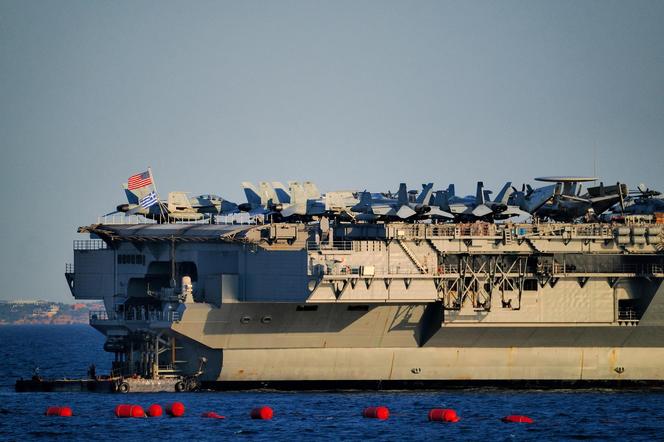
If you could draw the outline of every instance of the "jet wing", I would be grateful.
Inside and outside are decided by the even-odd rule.
[[[503,212],[502,214],[511,217],[524,217],[529,218],[532,216],[529,212],[522,210],[518,207],[514,206],[508,206],[508,209]]]
[[[304,203],[297,203],[293,204],[290,204],[279,213],[284,217],[289,217],[293,215],[305,215],[307,211],[306,204]]]
[[[483,217],[493,213],[493,210],[489,207],[483,204],[476,206],[472,211],[472,215],[479,217]]]
[[[452,219],[455,217],[451,213],[444,211],[436,207],[431,207],[430,211],[428,213],[430,216],[444,218]]]
[[[376,215],[380,215],[384,216],[390,214],[394,212],[393,208],[390,206],[384,206],[374,205],[370,207],[372,213]]]
[[[410,207],[406,205],[402,205],[399,209],[396,214],[399,218],[404,219],[408,218],[416,214],[416,211],[414,210]]]

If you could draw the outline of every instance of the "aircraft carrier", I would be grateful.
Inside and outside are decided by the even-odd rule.
[[[225,389],[256,388],[409,388],[466,385],[516,385],[664,384],[664,224],[659,193],[642,186],[630,193],[624,184],[591,187],[583,194],[579,184],[596,178],[548,177],[537,179],[554,184],[535,189],[525,184],[519,193],[508,181],[494,200],[479,181],[476,196],[456,197],[453,185],[434,193],[432,182],[410,192],[402,182],[398,193],[330,192],[322,196],[311,182],[242,184],[248,203],[235,204],[213,194],[189,198],[184,192],[170,192],[166,203],[159,199],[150,169],[130,177],[124,186],[128,202],[94,224],[78,228],[88,238],[74,241],[74,264],[67,264],[65,276],[75,299],[104,301],[106,310],[90,314],[90,324],[106,336],[105,350],[115,354],[111,375],[120,391],[152,390],[156,384],[180,391],[203,387]],[[528,218],[527,222],[512,222],[513,217]]]
[[[664,377],[664,263],[662,225],[651,223],[618,224],[514,223],[370,224],[323,221],[312,223],[273,223],[253,225],[176,223],[154,224],[95,224],[78,229],[92,238],[74,241],[74,266],[68,266],[66,276],[75,299],[103,299],[107,312],[92,312],[89,323],[106,336],[105,350],[115,353],[114,374],[152,379],[194,376],[210,388],[406,388],[426,386],[519,383],[661,383]]]

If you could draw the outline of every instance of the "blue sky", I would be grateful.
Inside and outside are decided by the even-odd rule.
[[[175,190],[220,194],[232,200],[243,200],[240,181],[311,179],[324,191],[348,189],[395,190],[401,180],[413,187],[432,180],[440,189],[454,181],[459,193],[473,193],[477,179],[496,191],[507,179],[519,184],[541,175],[593,174],[594,165],[604,181],[664,187],[664,2],[658,1],[411,1],[246,1],[75,1],[49,2],[0,0],[0,144],[2,148],[1,281],[0,299],[33,298],[72,301],[63,277],[64,263],[72,261],[71,242],[79,225],[89,224],[124,200],[120,185],[130,175],[152,166],[160,192]]]

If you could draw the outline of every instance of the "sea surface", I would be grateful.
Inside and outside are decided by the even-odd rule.
[[[0,440],[31,440],[96,441],[113,440],[212,441],[228,439],[247,440],[377,440],[399,441],[416,440],[473,440],[480,441],[547,440],[664,440],[664,392],[655,390],[532,390],[478,389],[406,392],[402,391],[365,392],[361,391],[331,392],[275,392],[269,391],[136,394],[70,393],[14,393],[14,381],[20,377],[29,377],[36,366],[44,377],[85,377],[89,363],[96,363],[98,373],[107,373],[112,357],[102,350],[104,337],[89,326],[0,326]],[[165,405],[176,400],[185,403],[186,415],[181,418],[118,419],[114,417],[114,406],[121,403],[136,403],[146,408],[153,403]],[[454,408],[462,418],[459,423],[451,424],[426,422],[430,408]],[[360,413],[365,406],[388,406],[391,414],[387,421],[362,418]],[[267,404],[275,410],[272,421],[256,421],[249,418],[250,408]],[[67,405],[73,408],[74,416],[70,418],[45,417],[44,410],[51,405]],[[504,424],[499,419],[508,414],[525,414],[536,420],[533,424]],[[201,413],[213,411],[225,416],[223,420],[201,418]]]

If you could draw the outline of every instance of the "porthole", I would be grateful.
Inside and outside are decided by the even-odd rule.
[[[267,324],[271,323],[272,319],[272,317],[270,316],[263,316],[261,320],[261,321],[263,324]]]
[[[242,318],[241,316],[240,322],[243,324],[247,324],[251,321],[251,317],[247,316],[243,316]]]

